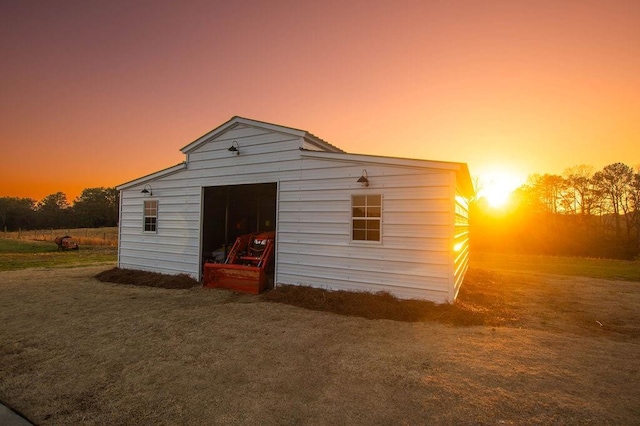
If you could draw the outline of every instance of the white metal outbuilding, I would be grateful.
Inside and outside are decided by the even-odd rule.
[[[238,234],[250,231],[276,230],[275,284],[305,285],[336,290],[387,291],[401,298],[427,299],[437,302],[452,302],[456,297],[466,271],[469,257],[468,201],[474,192],[466,163],[460,163],[349,154],[305,131],[239,117],[233,118],[184,147],[185,162],[119,186],[120,208],[118,267],[174,274],[183,272],[201,280],[203,263],[218,248],[233,241]]]

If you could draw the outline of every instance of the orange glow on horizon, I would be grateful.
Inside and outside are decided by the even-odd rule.
[[[477,194],[478,198],[485,198],[489,206],[496,209],[505,207],[513,191],[525,183],[526,176],[522,176],[516,173],[508,171],[504,169],[495,169],[486,172],[484,175],[480,176],[479,188],[477,188]]]
[[[544,0],[533,2],[480,2],[469,0],[394,3],[383,0],[360,2],[198,2],[187,5],[158,2],[114,2],[41,2],[35,5],[22,2],[1,2],[0,75],[0,196],[30,197],[38,200],[51,193],[65,192],[70,203],[85,187],[112,187],[184,161],[179,149],[236,115],[306,130],[351,153],[468,163],[471,175],[485,182],[485,195],[491,205],[501,205],[506,194],[534,173],[560,173],[567,167],[585,163],[599,169],[616,161],[635,166],[640,163],[640,2],[622,0],[571,2]]]

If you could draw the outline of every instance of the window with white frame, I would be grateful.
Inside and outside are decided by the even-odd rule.
[[[158,200],[144,200],[144,232],[157,232],[157,226]]]
[[[381,239],[381,225],[382,195],[352,195],[352,241],[374,241],[379,242]]]

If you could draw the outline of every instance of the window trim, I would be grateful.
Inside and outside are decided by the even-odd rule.
[[[383,236],[383,208],[384,198],[382,193],[368,194],[357,193],[355,194],[351,194],[350,199],[350,242],[355,244],[378,245],[382,244]],[[379,206],[374,206],[380,208],[380,216],[377,218],[366,218],[366,209],[365,211],[365,217],[356,217],[353,215],[354,203],[354,197],[375,197],[380,197],[380,202]],[[355,220],[368,220],[372,221],[377,220],[379,223],[379,240],[354,239],[354,224]],[[365,198],[366,202],[365,210],[368,206],[368,198]]]
[[[158,209],[159,205],[158,200],[143,200],[143,215],[142,228],[142,232],[148,234],[157,234],[158,230]],[[155,215],[147,215],[147,203],[155,203]],[[153,230],[147,230],[147,218],[156,219],[153,223]]]

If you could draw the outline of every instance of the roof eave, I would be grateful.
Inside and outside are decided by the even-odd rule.
[[[123,190],[139,185],[141,185],[178,172],[187,169],[187,162],[183,162],[178,164],[164,169],[147,175],[128,182],[122,184],[115,187],[118,191]]]
[[[430,168],[444,170],[458,170],[462,163],[427,160],[407,158],[382,156],[363,154],[354,154],[342,152],[324,152],[301,149],[303,156],[328,159],[332,160],[354,162],[365,162],[409,167]]]
[[[291,135],[302,138],[308,141],[322,149],[331,152],[344,152],[343,150],[318,137],[307,131],[290,127],[279,125],[257,120],[250,119],[238,116],[235,116],[226,122],[201,136],[181,149],[182,154],[187,154],[208,141],[226,132],[238,124],[243,124],[249,126],[264,128],[272,131]]]
[[[182,154],[187,154],[208,141],[226,132],[238,124],[242,124],[250,126],[263,128],[277,132],[288,134],[303,138],[309,136],[308,132],[301,130],[260,121],[246,118],[238,116],[234,116],[229,120],[221,125],[201,136],[181,149]]]
[[[473,198],[475,195],[475,189],[470,174],[467,163],[459,163],[461,166],[460,170],[456,172],[456,177],[460,188],[464,196],[468,198]]]

